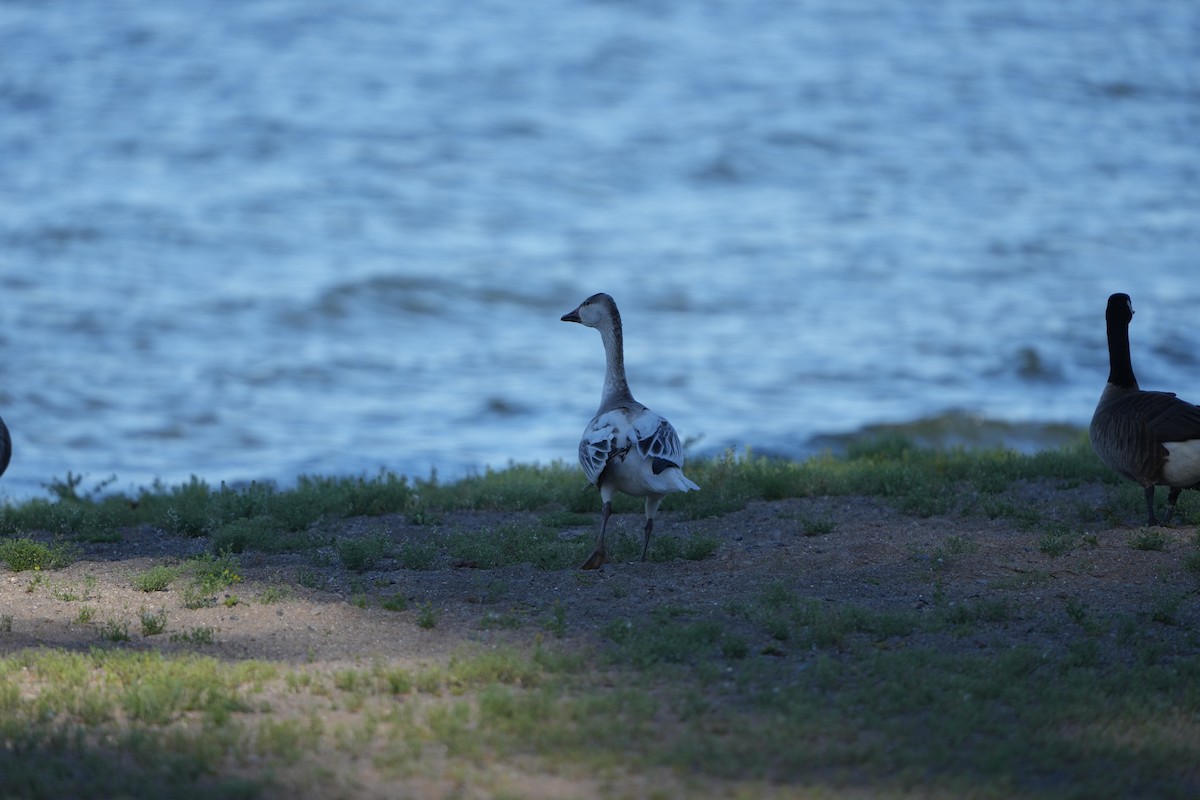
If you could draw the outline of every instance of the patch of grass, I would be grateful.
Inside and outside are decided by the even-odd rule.
[[[141,628],[143,637],[148,637],[162,633],[165,629],[167,621],[167,615],[165,609],[161,609],[156,612],[151,612],[143,609],[140,613]]]
[[[1038,541],[1038,549],[1047,555],[1053,557],[1063,555],[1073,550],[1079,543],[1081,538],[1078,533],[1060,525],[1050,525]]]
[[[943,618],[952,625],[974,625],[978,623],[996,623],[1008,620],[1011,615],[1011,608],[1009,602],[1004,598],[978,598],[970,601],[957,603],[946,607],[943,611]]]
[[[1200,551],[1194,551],[1187,554],[1184,558],[1183,562],[1184,568],[1198,580],[1200,580]]]
[[[383,534],[375,534],[359,538],[343,538],[338,540],[336,545],[338,554],[345,568],[357,572],[364,572],[374,567],[382,560],[389,555],[391,548],[391,541],[389,537]]]
[[[803,536],[812,537],[826,535],[834,531],[836,527],[836,522],[830,517],[815,517],[803,515],[799,518],[800,529]]]
[[[388,611],[399,612],[407,610],[408,606],[408,601],[406,597],[400,594],[396,594],[384,599],[381,603],[381,607]]]
[[[316,570],[308,568],[301,568],[297,571],[296,582],[303,587],[311,589],[316,589],[320,587],[322,582],[322,578]]]
[[[606,624],[600,633],[616,645],[615,658],[622,663],[627,663],[638,669],[644,669],[657,663],[687,663],[719,652],[724,630],[720,623],[713,620],[690,621],[674,617],[669,610],[660,607],[646,620],[619,619]]]
[[[561,602],[556,600],[552,609],[551,615],[549,619],[543,621],[543,627],[557,638],[563,638],[567,632],[566,611],[565,607]]]
[[[401,544],[398,554],[398,560],[401,566],[405,569],[420,571],[432,570],[435,566],[438,553],[438,548],[435,542],[427,540],[425,541],[407,541]]]
[[[488,612],[481,617],[479,623],[479,627],[485,629],[516,629],[522,627],[523,623],[521,618],[518,614],[511,612],[502,613]]]
[[[680,555],[686,560],[697,561],[706,559],[714,553],[720,547],[720,541],[716,536],[705,534],[692,534],[684,540]]]
[[[205,646],[213,644],[215,640],[215,629],[208,626],[197,626],[186,631],[173,633],[169,637],[171,642]]]
[[[219,592],[242,581],[238,559],[231,553],[225,553],[217,556],[203,555],[190,560],[185,566],[185,570],[191,573],[194,586],[199,593],[208,594]]]
[[[28,538],[0,539],[0,561],[4,561],[13,572],[33,570],[49,570],[65,567],[75,560],[77,552],[70,546],[61,542],[49,545]]]
[[[180,567],[161,565],[156,565],[136,575],[133,582],[134,588],[145,593],[166,591],[174,580],[180,576]]]
[[[100,625],[98,632],[101,639],[111,642],[122,642],[130,640],[129,630],[129,626],[127,622],[121,622],[114,620],[108,620]]]
[[[431,629],[437,626],[437,617],[436,612],[431,603],[426,602],[421,608],[417,616],[416,622],[418,626],[424,629]]]
[[[513,523],[476,532],[456,531],[447,538],[447,549],[452,560],[460,565],[483,569],[490,569],[528,562],[541,569],[562,569],[579,565],[586,556],[591,543],[579,539],[564,541],[552,530],[539,525]]]
[[[1132,549],[1144,551],[1162,551],[1167,548],[1168,540],[1166,533],[1158,528],[1148,528],[1140,531],[1130,538],[1129,545]]]
[[[291,596],[291,591],[285,586],[269,586],[259,592],[256,598],[257,602],[264,605],[268,605],[284,601]]]
[[[280,520],[273,516],[261,515],[235,519],[218,528],[210,534],[211,549],[217,553],[242,553],[248,551],[256,551],[270,553],[303,552],[320,545],[320,540],[310,532],[288,530]]]

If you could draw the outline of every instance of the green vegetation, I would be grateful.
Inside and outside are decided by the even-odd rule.
[[[0,752],[0,767],[14,796],[161,796],[164,787],[190,797],[203,789],[218,796],[256,797],[285,788],[313,797],[336,786],[334,774],[304,765],[313,760],[372,769],[388,780],[478,780],[489,763],[517,763],[531,773],[604,774],[615,766],[647,777],[662,796],[705,794],[706,783],[748,796],[783,785],[824,795],[846,786],[872,786],[872,796],[903,796],[919,786],[924,797],[1111,797],[1112,790],[1165,797],[1189,797],[1200,752],[1200,662],[1150,631],[1121,636],[1122,620],[1106,619],[1094,634],[1058,647],[955,648],[948,625],[984,625],[977,635],[1000,625],[989,612],[965,622],[892,616],[813,603],[777,586],[764,588],[739,614],[678,605],[659,606],[642,619],[608,626],[598,650],[557,649],[465,651],[442,664],[406,668],[380,663],[323,672],[250,661],[101,649],[87,653],[28,651],[0,660],[0,732],[11,745]],[[779,612],[794,626],[795,649],[757,653],[750,645]],[[213,644],[212,628],[198,628],[171,636],[171,641],[200,647]]]
[[[70,474],[50,487],[56,498],[0,507],[0,537],[17,537],[37,532],[90,542],[107,533],[119,538],[121,528],[147,524],[183,536],[209,537],[212,552],[304,552],[328,543],[314,528],[324,520],[402,513],[414,524],[435,525],[441,513],[460,509],[540,512],[541,527],[555,535],[569,527],[592,533],[598,517],[599,499],[574,465],[557,463],[543,466],[515,465],[444,485],[435,477],[413,481],[384,471],[374,478],[300,478],[294,488],[284,489],[258,482],[237,489],[223,485],[214,488],[198,478],[177,486],[153,485],[132,496],[108,493],[79,491],[80,478]],[[1118,483],[1117,477],[1097,460],[1083,437],[1070,447],[1027,455],[1008,450],[924,449],[901,437],[889,436],[853,443],[844,457],[824,455],[797,462],[732,453],[688,462],[688,472],[704,490],[669,498],[665,507],[696,520],[744,508],[750,501],[819,496],[860,495],[882,497],[904,513],[920,516],[957,511],[1012,518],[1031,528],[1047,523],[1039,510],[997,496],[1018,481],[1050,479],[1069,487],[1084,482]],[[483,553],[461,552],[458,557],[483,563],[510,562],[506,549],[528,546],[533,561],[554,568],[575,558],[546,552],[547,535],[503,529],[497,533],[508,542]],[[1136,487],[1121,487],[1106,507],[1079,512],[1089,517],[1068,523],[1079,527],[1138,506]],[[411,569],[428,569],[434,560],[427,543],[408,543],[398,553]],[[833,532],[836,523],[830,516],[801,519],[801,533],[812,537]],[[365,544],[338,544],[352,560],[381,558],[368,538]],[[615,512],[638,513],[642,501],[618,495]],[[69,548],[60,547],[40,568],[52,568],[70,559]],[[1196,503],[1185,496],[1178,513],[1186,522]]]
[[[886,437],[800,463],[733,455],[690,461],[688,472],[704,491],[668,498],[663,511],[682,522],[662,527],[651,542],[651,561],[707,560],[726,543],[697,520],[745,508],[752,501],[845,495],[874,497],[917,519],[936,514],[1011,520],[1034,564],[1007,565],[957,594],[952,579],[980,554],[982,535],[943,533],[897,549],[896,566],[928,577],[921,596],[884,604],[880,576],[863,574],[863,593],[852,601],[829,598],[780,569],[722,594],[707,586],[703,598],[641,579],[653,570],[578,574],[598,526],[598,497],[573,466],[511,467],[450,484],[380,475],[373,479],[302,479],[296,487],[155,486],[133,497],[83,492],[75,475],[52,486],[53,499],[0,507],[0,560],[48,604],[96,599],[96,586],[44,574],[69,564],[78,546],[141,524],[198,540],[206,555],[119,575],[152,606],[113,620],[85,604],[61,617],[87,627],[87,651],[25,646],[27,618],[0,615],[0,766],[5,793],[17,797],[313,797],[353,795],[352,779],[410,794],[513,797],[570,795],[578,778],[602,796],[904,796],[1055,799],[1113,796],[1192,797],[1200,761],[1200,668],[1195,586],[1200,584],[1200,539],[1182,544],[1177,532],[1135,530],[1119,542],[1128,559],[1179,559],[1188,585],[1164,582],[1151,598],[1114,608],[1085,593],[1062,592],[1056,565],[1090,555],[1098,525],[1141,516],[1140,496],[1101,467],[1084,443],[1036,456],[1002,451],[932,451]],[[247,660],[237,646],[237,616],[293,612],[257,607],[307,593],[296,586],[340,592],[354,615],[383,620],[401,637],[439,645],[418,661],[364,654],[356,661],[299,663]],[[785,515],[780,536],[812,550],[837,546],[837,512]],[[636,520],[610,528],[613,560],[635,561],[641,550],[640,501],[621,497],[616,510]],[[435,568],[469,576],[459,603],[428,591]],[[1053,488],[1104,484],[1099,507],[1053,501]],[[256,558],[294,552],[265,583],[242,583]],[[465,508],[503,512],[484,530],[456,529],[454,512]],[[580,611],[585,594],[628,610],[596,621]],[[1177,512],[1186,525],[1200,518],[1190,492]],[[404,520],[354,520],[350,534],[332,521],[386,513]],[[524,592],[533,580],[554,586],[552,598]],[[1021,495],[1026,481],[1039,481],[1040,495]]]
[[[70,546],[60,543],[49,545],[27,538],[0,539],[0,561],[5,562],[12,571],[41,570],[55,569],[69,564],[74,558],[74,551]]]

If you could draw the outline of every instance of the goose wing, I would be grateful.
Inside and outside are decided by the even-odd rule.
[[[1179,399],[1173,392],[1141,391],[1127,396],[1116,398],[1108,410],[1113,418],[1125,418],[1146,429],[1158,443],[1188,441],[1200,438],[1200,407]]]
[[[676,432],[667,420],[639,404],[625,404],[619,407],[597,414],[586,428],[579,444],[579,461],[590,483],[597,484],[610,459],[628,453],[631,449],[651,464],[652,472],[657,475],[669,467],[683,467],[683,449]]]
[[[637,451],[642,457],[651,462],[653,473],[657,475],[669,467],[683,467],[683,447],[673,426],[664,418],[648,409],[644,409],[633,421]]]
[[[630,443],[628,434],[629,428],[628,421],[622,409],[617,409],[598,414],[591,421],[585,430],[579,444],[578,454],[580,463],[590,483],[598,485],[601,475],[611,458],[616,454],[627,449]]]

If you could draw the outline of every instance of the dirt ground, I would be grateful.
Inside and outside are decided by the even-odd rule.
[[[663,602],[716,614],[736,600],[753,598],[766,586],[781,586],[802,597],[881,610],[933,612],[937,606],[1001,597],[1012,609],[1003,633],[1015,644],[1072,637],[1068,602],[1098,617],[1125,613],[1150,622],[1157,603],[1171,602],[1172,624],[1182,637],[1200,625],[1197,576],[1184,563],[1198,545],[1194,526],[1167,528],[1163,550],[1133,548],[1138,508],[1129,508],[1128,525],[1091,530],[1067,552],[1049,556],[1039,545],[1045,533],[1021,528],[1009,520],[956,514],[924,518],[903,515],[878,498],[837,497],[761,502],[717,518],[689,521],[664,509],[654,536],[713,535],[721,544],[707,560],[609,564],[597,572],[538,569],[528,564],[486,570],[452,565],[445,557],[429,570],[409,570],[388,559],[362,574],[344,570],[335,552],[270,555],[248,552],[240,556],[240,582],[222,591],[210,607],[187,608],[182,600],[187,580],[179,579],[166,592],[139,592],[134,577],[154,565],[179,563],[206,550],[209,540],[182,537],[147,528],[128,531],[120,544],[83,544],[79,559],[66,568],[43,573],[0,571],[0,656],[38,646],[87,649],[104,643],[104,624],[129,624],[130,638],[122,647],[200,652],[231,659],[255,658],[321,666],[379,660],[403,663],[440,662],[466,645],[523,644],[554,630],[567,641],[593,642],[612,619],[635,619]],[[321,533],[341,537],[386,531],[396,543],[536,519],[538,514],[451,511],[434,524],[412,525],[401,515],[325,523]],[[1036,482],[1015,489],[1015,500],[1054,514],[1077,515],[1079,506],[1101,504],[1112,487],[1086,485],[1066,490]],[[151,637],[141,636],[140,613],[166,610],[166,631]],[[200,628],[213,629],[213,641],[202,645],[170,638]],[[613,522],[640,536],[641,515],[621,514]],[[594,536],[593,525],[561,530],[561,536]],[[387,610],[382,602],[400,596],[407,602],[405,610]],[[826,521],[819,535],[805,535],[810,520]],[[430,611],[437,622],[430,628],[417,623]],[[782,646],[764,637],[750,648]],[[92,611],[90,620],[79,621],[85,605]],[[503,615],[513,624],[487,625]]]

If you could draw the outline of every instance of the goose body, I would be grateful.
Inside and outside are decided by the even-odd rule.
[[[1169,522],[1181,491],[1186,488],[1200,489],[1200,407],[1180,399],[1174,393],[1141,390],[1132,369],[1128,328],[1134,312],[1128,295],[1117,293],[1109,298],[1106,314],[1110,367],[1109,379],[1096,408],[1089,429],[1089,437],[1094,450],[1104,463],[1118,473],[1145,488],[1148,525],[1160,524],[1154,508],[1155,486],[1162,485],[1170,487],[1166,512],[1161,524]]]
[[[657,508],[667,494],[700,489],[683,474],[683,449],[676,432],[667,420],[634,399],[626,381],[623,359],[623,333],[619,311],[610,295],[601,293],[590,297],[574,310],[562,316],[562,321],[576,322],[596,329],[600,332],[606,355],[606,370],[601,402],[598,410],[585,429],[579,445],[579,460],[588,480],[599,489],[602,501],[602,525],[593,552],[581,569],[596,569],[607,561],[604,540],[613,498],[618,491],[628,495],[645,498],[645,523],[642,561],[646,558]]]
[[[3,475],[6,470],[11,458],[12,450],[11,438],[8,430],[2,418],[0,418],[0,475]]]

